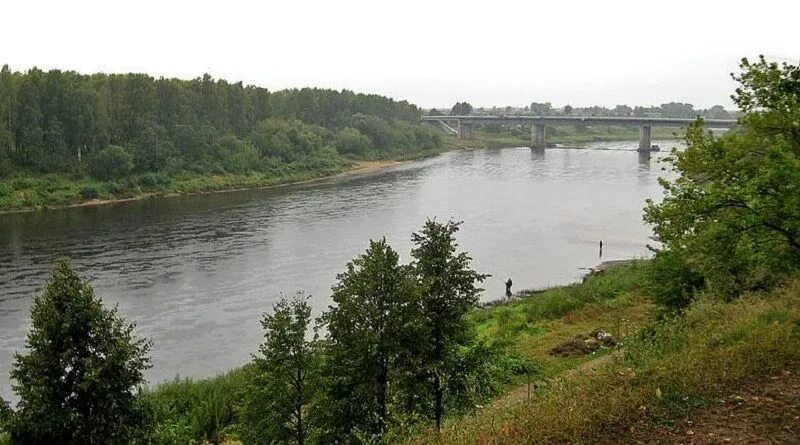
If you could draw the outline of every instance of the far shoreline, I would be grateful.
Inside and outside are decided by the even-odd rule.
[[[94,199],[63,205],[46,205],[38,207],[28,207],[12,209],[0,209],[0,215],[39,212],[116,204],[152,199],[168,198],[259,190],[271,189],[313,183],[340,178],[358,176],[437,156],[450,151],[484,149],[507,148],[519,147],[523,141],[515,141],[504,138],[495,139],[491,134],[478,134],[476,138],[471,140],[451,139],[446,141],[443,148],[434,154],[424,154],[407,159],[399,160],[357,161],[353,166],[332,174],[325,174],[312,178],[296,180],[289,179],[284,182],[266,185],[241,186],[228,188],[165,193],[155,192],[142,193],[136,196],[113,199]],[[615,137],[611,136],[601,137],[594,136],[579,140],[572,140],[567,143],[590,143],[599,142],[634,141],[629,137]],[[553,147],[568,149],[569,147]]]
[[[184,192],[178,193],[146,193],[133,197],[114,199],[94,199],[72,204],[4,210],[0,210],[0,215],[39,212],[86,207],[93,207],[152,199],[170,198],[201,195],[206,195],[237,192],[270,189],[313,183],[333,179],[358,176],[425,159],[424,157],[405,160],[359,161],[352,167],[336,173],[302,180],[292,180],[275,184],[249,187],[238,187],[226,189]]]

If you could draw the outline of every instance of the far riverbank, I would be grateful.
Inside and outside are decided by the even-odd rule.
[[[185,172],[171,174],[155,173],[129,177],[113,181],[101,181],[86,177],[76,177],[66,174],[35,175],[28,173],[21,173],[0,179],[0,214],[93,206],[155,198],[229,192],[288,186],[344,176],[363,174],[397,165],[401,163],[436,156],[447,151],[466,149],[524,146],[530,144],[530,137],[506,133],[493,133],[477,131],[474,139],[469,140],[446,137],[442,149],[415,152],[407,156],[383,160],[344,161],[335,165],[320,169],[310,169],[280,173],[270,172],[253,172],[241,174],[221,174],[213,175]],[[548,135],[548,141],[559,144],[634,140],[638,137],[636,129],[611,127],[588,128],[580,130],[569,127],[560,127],[552,130],[552,134]],[[654,128],[652,138],[657,139],[675,138],[677,129],[667,128]]]

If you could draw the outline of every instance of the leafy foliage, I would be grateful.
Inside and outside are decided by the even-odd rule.
[[[89,158],[88,168],[91,175],[97,179],[106,180],[116,179],[122,177],[131,172],[133,168],[133,158],[123,147],[117,146],[111,146],[95,153]]]
[[[0,176],[10,170],[68,173],[80,168],[83,158],[94,159],[97,165],[89,165],[91,174],[98,178],[114,178],[131,172],[188,171],[211,173],[238,173],[269,170],[271,159],[283,165],[300,163],[306,168],[320,158],[337,158],[336,150],[358,157],[369,151],[384,155],[395,150],[415,152],[441,146],[441,135],[419,122],[420,110],[409,103],[380,96],[311,88],[271,92],[266,89],[214,79],[208,75],[193,80],[155,79],[144,74],[83,75],[69,71],[32,69],[25,73],[13,72],[5,65],[0,75]],[[124,147],[129,156],[121,155],[121,151],[112,146]]]
[[[733,99],[748,113],[741,119],[741,129],[718,138],[704,133],[701,119],[686,132],[687,150],[674,152],[670,160],[679,177],[673,182],[661,181],[666,195],[662,203],[648,202],[644,219],[653,225],[655,233],[668,249],[683,256],[680,260],[662,258],[655,263],[681,264],[704,278],[706,286],[713,292],[728,297],[734,296],[743,290],[769,287],[800,266],[800,129],[800,72],[796,66],[785,64],[781,67],[762,60],[752,65],[745,59],[742,64],[743,74],[734,77],[742,83]],[[681,301],[686,299],[674,294],[668,300]],[[684,292],[673,286],[673,292]]]
[[[338,276],[332,297],[335,304],[324,317],[328,333],[326,378],[328,390],[326,417],[331,440],[342,440],[356,432],[374,435],[384,434],[394,414],[390,410],[393,399],[398,399],[404,388],[396,379],[410,371],[412,360],[411,353],[417,337],[418,307],[417,288],[406,267],[399,264],[399,256],[387,243],[385,239],[371,242],[366,252],[347,264],[347,270]]]
[[[317,339],[306,340],[311,319],[311,307],[306,298],[300,294],[290,301],[283,297],[276,303],[272,314],[265,314],[262,322],[265,332],[265,339],[254,361],[256,371],[249,391],[245,399],[241,436],[245,443],[293,443],[302,445],[313,435],[314,427],[309,421],[308,414],[309,406],[319,390],[319,351]]]
[[[412,266],[421,290],[421,316],[420,327],[423,337],[428,340],[421,344],[422,366],[433,394],[433,418],[438,429],[444,414],[445,381],[448,377],[446,364],[457,346],[469,341],[465,315],[477,306],[479,293],[483,290],[475,285],[484,281],[489,276],[478,273],[470,268],[471,259],[466,252],[456,253],[458,246],[454,237],[462,223],[451,221],[439,223],[434,220],[427,220],[421,232],[412,234],[412,240],[415,246],[411,253],[413,260]]]
[[[51,278],[41,295],[35,297],[31,311],[32,326],[27,338],[27,352],[15,355],[11,376],[14,381],[13,388],[20,400],[9,422],[10,435],[15,443],[92,443],[100,438],[109,443],[132,443],[148,435],[148,412],[138,396],[139,389],[144,383],[143,370],[149,367],[148,351],[151,343],[133,336],[134,325],[126,324],[115,309],[105,309],[99,299],[95,298],[92,288],[73,271],[68,261],[60,260],[55,267]]]

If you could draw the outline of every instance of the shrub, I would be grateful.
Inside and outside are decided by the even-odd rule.
[[[79,193],[82,199],[87,200],[97,199],[99,196],[99,192],[96,187],[92,186],[86,186],[82,188]]]
[[[686,262],[685,256],[682,252],[671,250],[660,250],[648,265],[645,277],[645,286],[649,295],[653,296],[657,303],[672,309],[680,309],[689,305],[698,290],[704,287],[705,281],[702,275],[693,270]]]
[[[147,173],[140,176],[138,180],[138,184],[143,187],[150,188],[159,188],[167,186],[171,183],[171,179],[166,173],[160,172],[154,172],[152,173]]]
[[[88,164],[88,170],[91,176],[103,180],[109,180],[119,178],[130,173],[133,168],[133,160],[131,155],[122,146],[110,146],[93,154],[89,157]]]
[[[363,134],[358,130],[347,126],[346,128],[339,130],[334,137],[334,144],[339,153],[345,154],[358,155],[363,154],[371,148],[372,142],[369,137]]]

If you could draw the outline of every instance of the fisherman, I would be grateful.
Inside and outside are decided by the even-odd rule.
[[[510,278],[505,282],[506,290],[506,297],[509,298],[512,296],[512,291],[511,289],[513,284],[511,279]]]

